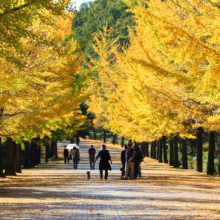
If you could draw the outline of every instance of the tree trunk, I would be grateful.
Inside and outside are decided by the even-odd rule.
[[[113,137],[113,141],[112,142],[114,146],[116,143],[117,134],[114,134]]]
[[[1,137],[0,139],[0,177],[5,177],[4,172],[3,174],[2,161],[2,150]]]
[[[50,157],[53,157],[54,155],[54,140],[50,145],[50,149],[51,149],[50,153]]]
[[[125,146],[124,145],[124,137],[121,137],[121,147]]]
[[[34,165],[38,165],[38,147],[35,139],[34,146]]]
[[[161,142],[157,141],[157,158],[155,159],[159,160],[159,147],[160,143]]]
[[[162,146],[163,142],[162,137],[159,141],[159,158],[158,156],[159,163],[162,163]]]
[[[163,136],[162,139],[163,151],[164,161],[163,159],[164,163],[168,163],[167,156],[166,142],[166,136]]]
[[[104,130],[103,139],[104,139],[103,142],[106,143],[106,130]]]
[[[182,169],[188,169],[188,163],[187,156],[187,152],[186,139],[182,139]]]
[[[55,159],[58,159],[58,152],[57,143],[57,139],[54,143],[54,151]]]
[[[214,175],[214,158],[215,142],[214,134],[216,134],[212,131],[210,131],[209,134],[209,147],[208,158],[207,171],[207,175]]]
[[[14,176],[16,175],[14,167],[15,167],[15,159],[14,148],[14,144],[12,138],[8,137],[7,140],[7,163],[5,173],[6,176]]]
[[[203,166],[202,151],[202,135],[203,129],[201,128],[200,127],[197,131],[197,171],[199,172],[203,172]]]
[[[219,170],[218,170],[219,172],[218,176],[220,177],[220,131],[219,133],[219,144],[218,149],[219,147],[218,151],[219,159]]]
[[[173,154],[173,141],[174,140],[170,139],[170,160],[169,158],[170,164],[168,165],[173,166],[174,165]]]
[[[95,141],[96,139],[96,130],[97,129],[93,128],[94,138]]]
[[[151,151],[150,154],[150,158],[153,158],[153,142],[151,142],[151,149],[150,147]]]
[[[153,144],[153,159],[156,159],[156,141],[154,141]]]
[[[21,173],[22,172],[21,169],[21,146],[22,145],[18,144],[16,146],[16,155],[15,170],[16,173]]]
[[[26,169],[30,168],[29,163],[29,142],[25,142],[24,144],[25,144],[24,159],[24,168]]]
[[[45,145],[45,162],[48,162],[49,152],[49,148],[50,146],[49,145]]]
[[[34,162],[35,158],[34,160],[35,157],[34,152],[34,142],[32,139],[30,149],[30,166],[32,169],[35,165],[35,160]]]
[[[179,167],[178,152],[178,139],[176,135],[174,138],[174,158],[175,156],[174,163],[174,167],[177,168]]]
[[[148,158],[149,156],[149,143],[148,142],[144,142],[145,154]]]
[[[38,146],[38,164],[41,164],[41,146]]]

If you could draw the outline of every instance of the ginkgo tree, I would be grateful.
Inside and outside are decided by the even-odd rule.
[[[130,137],[138,141],[150,141],[159,139],[163,136],[169,136],[177,134],[184,138],[194,138],[199,128],[210,132],[210,141],[213,142],[213,131],[219,131],[219,68],[219,38],[219,2],[214,0],[206,1],[185,0],[181,1],[172,0],[162,1],[158,0],[150,1],[142,1],[135,3],[133,1],[125,0],[135,15],[134,17],[136,23],[135,32],[130,34],[131,40],[131,46],[122,54],[118,53],[117,47],[111,47],[109,57],[106,57],[103,52],[106,48],[104,39],[97,40],[96,51],[102,59],[101,64],[100,78],[105,77],[105,82],[98,85],[103,89],[101,95],[106,95],[102,106],[106,106],[105,113],[108,117],[111,129],[126,137]],[[208,174],[213,174],[214,170],[214,149],[212,143],[209,152],[209,159]],[[115,62],[111,62],[112,53],[115,55]],[[96,102],[99,95],[93,99]]]
[[[0,48],[0,57],[5,58],[9,61],[15,63],[18,65],[24,65],[19,58],[13,53],[11,53],[11,48],[14,48],[16,51],[24,56],[29,56],[25,48],[25,43],[24,38],[32,38],[36,40],[40,46],[46,44],[58,49],[56,43],[50,40],[49,38],[45,39],[44,35],[37,35],[33,28],[32,30],[30,27],[34,21],[39,20],[45,24],[49,24],[53,26],[57,26],[52,17],[53,16],[61,16],[65,19],[69,19],[71,17],[74,10],[74,6],[71,2],[71,0],[7,0],[1,0],[0,5],[0,37],[1,41]],[[50,17],[48,16],[48,12],[50,12]]]
[[[71,18],[67,19],[60,16],[52,16],[48,11],[48,15],[57,26],[43,23],[37,19],[29,28],[34,30],[35,35],[44,36],[45,40],[54,42],[60,50],[56,50],[51,46],[38,44],[38,41],[32,38],[23,38],[22,41],[25,46],[23,49],[28,55],[28,57],[24,56],[16,52],[15,48],[9,48],[15,57],[21,61],[24,65],[18,66],[12,62],[8,62],[6,58],[0,58],[1,79],[0,90],[0,107],[1,111],[0,124],[0,137],[6,137],[14,139],[22,137],[26,140],[37,137],[51,136],[52,131],[67,126],[72,123],[80,124],[87,119],[77,109],[82,101],[87,98],[89,93],[85,89],[81,88],[81,79],[76,79],[76,75],[80,73],[83,79],[84,72],[80,71],[82,64],[82,57],[78,49],[77,43],[72,39],[66,40],[71,32]],[[6,168],[6,173],[11,174]]]

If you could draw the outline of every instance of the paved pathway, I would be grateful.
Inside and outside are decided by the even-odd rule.
[[[56,162],[52,161],[48,164],[43,164],[36,168],[24,171],[16,177],[11,177],[0,180],[0,219],[220,219],[220,215],[219,178],[208,177],[204,174],[198,174],[193,171],[184,171],[180,169],[172,169],[167,165],[159,164],[151,159],[146,159],[147,165],[143,164],[143,172],[144,176],[141,180],[129,181],[120,180],[120,169],[119,157],[120,147],[108,146],[113,158],[113,169],[110,173],[109,179],[100,181],[98,170],[92,171],[92,177],[90,181],[86,181],[86,173],[89,169],[87,154],[87,149],[91,143],[100,148],[101,142],[82,141],[81,146],[81,160],[78,170],[72,170],[72,164],[63,164],[63,161]],[[62,153],[62,146],[67,143],[59,143]]]

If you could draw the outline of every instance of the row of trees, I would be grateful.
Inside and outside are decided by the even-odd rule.
[[[111,34],[111,30],[104,26],[104,32],[96,36],[94,47],[95,52],[99,54],[100,60],[92,60],[93,64],[99,68],[98,75],[90,84],[93,94],[88,102],[92,112],[96,113],[96,120],[115,133],[138,142],[152,142],[159,141],[159,157],[163,146],[165,136],[169,137],[175,146],[177,136],[183,139],[182,147],[183,157],[186,158],[186,151],[185,138],[197,138],[197,160],[201,168],[202,158],[202,135],[204,131],[209,133],[209,150],[207,174],[214,175],[214,153],[215,147],[214,134],[219,131],[220,108],[219,97],[220,92],[219,82],[220,78],[219,73],[220,52],[219,43],[219,2],[213,1],[179,0],[162,0],[132,2],[134,1],[124,1],[130,7],[129,11],[133,13],[135,21],[134,31],[130,30],[130,46],[126,48],[120,48],[116,41],[109,43],[107,39]],[[171,148],[171,152],[175,155],[178,147]],[[183,166],[186,167],[185,159]]]
[[[86,80],[86,71],[82,72],[83,58],[79,45],[71,36],[73,35],[72,26],[72,20],[74,16],[74,8],[71,8],[71,0],[47,0],[43,1],[39,0],[3,0],[0,4],[0,35],[1,39],[0,48],[0,77],[1,81],[0,86],[0,143],[7,143],[7,165],[5,174],[10,175],[14,175],[14,154],[13,140],[18,144],[25,142],[25,150],[28,142],[32,143],[30,150],[35,152],[37,148],[35,145],[41,146],[42,144],[47,146],[51,143],[68,138],[73,137],[76,132],[86,122],[87,118],[83,115],[79,108],[82,101],[88,97],[89,93],[84,87],[82,90],[83,84]]]

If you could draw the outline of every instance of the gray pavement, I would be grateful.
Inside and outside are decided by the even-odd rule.
[[[103,180],[99,180],[99,170],[91,170],[91,180],[87,182],[86,173],[89,169],[89,165],[87,152],[89,145],[94,144],[95,148],[99,149],[102,143],[98,141],[97,142],[85,140],[80,143],[81,160],[77,171],[72,169],[72,163],[63,165],[63,161],[52,161],[48,164],[43,164],[34,169],[25,170],[16,177],[11,177],[1,180],[0,197],[0,219],[105,219],[220,219],[219,193],[219,189],[211,185],[200,185],[195,182],[205,180],[203,176],[198,176],[198,179],[192,179],[193,184],[184,183],[185,178],[191,178],[191,173],[186,171],[172,169],[167,171],[168,168],[157,164],[153,161],[149,160],[148,164],[143,166],[144,179],[132,181],[133,180],[126,181],[120,180],[120,168],[119,157],[121,149],[109,145],[108,148],[113,158],[112,170],[107,181]],[[59,143],[60,154],[62,154],[63,147],[67,142]],[[181,184],[176,184],[181,180]]]

